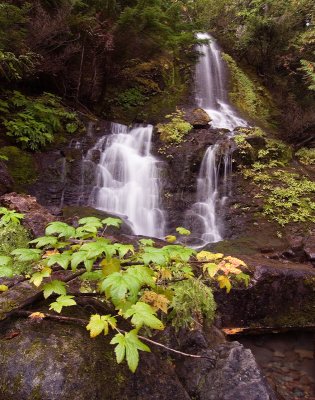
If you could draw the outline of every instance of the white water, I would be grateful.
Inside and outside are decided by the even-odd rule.
[[[108,137],[101,138],[94,148],[90,150],[86,158],[86,163],[91,158],[90,154],[97,149],[102,151],[101,158],[96,170],[96,184],[90,196],[90,203],[97,208],[118,215],[127,216],[135,234],[157,237],[164,237],[165,217],[161,207],[160,195],[161,181],[159,175],[159,161],[151,153],[151,144],[153,127],[149,125],[135,127],[130,130],[126,126],[113,123],[111,127],[112,134]]]
[[[248,126],[247,122],[239,116],[229,103],[225,77],[226,76],[225,65],[221,56],[221,51],[214,38],[206,33],[200,33],[196,36],[200,39],[208,40],[207,44],[199,45],[197,49],[201,54],[198,62],[196,68],[195,80],[196,86],[195,92],[197,105],[205,110],[212,119],[211,124],[215,128],[225,128],[231,131],[238,126]]]
[[[231,170],[231,154],[229,146],[224,146],[227,148],[220,148],[220,144],[215,144],[207,149],[201,164],[197,184],[196,202],[188,213],[189,217],[194,219],[194,223],[201,240],[201,245],[211,242],[215,242],[222,240],[221,223],[218,217],[218,211],[224,204],[229,195],[230,190],[228,177]],[[225,65],[221,57],[221,52],[215,40],[209,35],[205,33],[201,33],[197,35],[199,39],[207,39],[209,43],[198,46],[198,51],[201,53],[196,68],[195,80],[196,84],[196,101],[197,105],[205,110],[212,119],[211,124],[213,128],[223,128],[227,129],[231,132],[238,126],[248,126],[247,122],[241,118],[228,102],[228,96],[226,88],[225,71]],[[221,166],[223,171],[223,179],[220,180],[220,172]],[[218,191],[221,183],[222,190]]]

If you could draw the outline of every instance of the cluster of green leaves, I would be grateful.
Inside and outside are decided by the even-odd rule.
[[[218,282],[219,286],[229,291],[233,280],[232,275],[243,279],[246,284],[248,275],[244,274],[240,268],[247,268],[240,260],[206,252],[197,254],[195,250],[176,243],[177,237],[173,234],[165,238],[171,243],[161,247],[156,247],[152,239],[140,239],[137,248],[130,244],[114,243],[102,236],[108,226],[120,227],[121,220],[116,218],[107,218],[103,220],[95,217],[87,217],[79,220],[77,229],[63,222],[51,222],[46,229],[46,235],[30,241],[31,248],[20,248],[12,251],[13,261],[8,257],[0,258],[0,267],[11,276],[10,266],[15,262],[29,262],[34,269],[30,276],[30,282],[41,289],[45,298],[55,297],[49,308],[59,314],[64,308],[76,305],[75,294],[68,294],[65,282],[54,278],[55,267],[80,273],[83,288],[97,295],[103,295],[103,301],[108,307],[108,314],[92,314],[86,328],[92,338],[102,333],[106,335],[113,334],[110,344],[114,344],[118,364],[126,359],[131,372],[136,370],[139,360],[139,351],[150,351],[149,347],[143,342],[144,338],[138,334],[140,330],[163,330],[168,319],[176,328],[181,326],[194,327],[196,322],[201,323],[205,317],[210,323],[214,318],[215,304],[210,286],[206,286],[201,280]],[[191,232],[180,226],[177,231],[180,236],[187,236]],[[120,328],[119,324],[124,319],[130,327],[129,332]],[[194,269],[191,260],[204,265],[203,269]],[[212,263],[218,267],[214,273]]]
[[[300,162],[306,165],[314,165],[315,163],[315,148],[310,148],[302,147],[302,148],[298,150],[295,154],[298,158]]]
[[[29,233],[20,223],[24,215],[13,210],[10,210],[4,207],[0,207],[0,215],[2,215],[0,219],[0,277],[11,277],[16,274],[27,272],[28,268],[28,263],[22,262],[15,263],[14,266],[10,255],[16,248],[23,247],[27,247],[30,239]]]
[[[184,139],[186,134],[190,132],[192,128],[192,125],[184,119],[185,113],[177,108],[176,112],[166,116],[165,118],[169,119],[169,122],[162,124],[158,124],[157,127],[158,132],[162,141],[166,143],[181,143]]]
[[[59,98],[49,93],[45,93],[41,96],[36,98],[29,98],[17,91],[6,92],[2,99],[0,99],[0,109],[2,113],[2,123],[6,131],[7,136],[13,137],[18,144],[27,149],[38,150],[54,140],[54,134],[65,131],[71,133],[77,131],[79,124],[76,114],[69,112],[62,106]]]

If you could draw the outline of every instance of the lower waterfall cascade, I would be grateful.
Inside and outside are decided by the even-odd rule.
[[[149,125],[145,126],[136,126],[131,129],[124,125],[111,123],[111,135],[102,137],[91,151],[87,154],[85,162],[89,162],[92,152],[97,149],[101,152],[101,157],[96,169],[96,183],[90,195],[89,204],[99,209],[118,215],[126,216],[135,234],[156,237],[163,237],[165,232],[165,215],[162,209],[160,196],[161,182],[159,170],[160,161],[151,154],[151,146],[153,127]]]

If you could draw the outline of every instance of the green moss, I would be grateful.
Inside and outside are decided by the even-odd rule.
[[[9,170],[14,180],[15,188],[18,189],[22,187],[26,184],[29,184],[35,181],[37,177],[36,165],[31,155],[25,151],[22,150],[14,146],[7,146],[0,148],[0,155],[7,157],[9,159],[6,163]]]
[[[233,58],[227,54],[223,54],[222,56],[227,64],[230,74],[230,89],[229,96],[232,103],[238,108],[241,113],[265,126],[270,126],[274,125],[274,118],[273,111],[275,108],[270,95],[267,91],[259,82],[252,79],[238,66]]]
[[[294,154],[298,157],[298,158],[300,162],[306,165],[315,165],[315,148],[310,148],[310,149],[303,147]]]
[[[184,112],[178,110],[174,113],[165,117],[169,119],[169,122],[162,124],[158,124],[157,127],[158,132],[162,141],[166,143],[179,143],[183,141],[187,133],[193,128],[192,125],[184,120]]]

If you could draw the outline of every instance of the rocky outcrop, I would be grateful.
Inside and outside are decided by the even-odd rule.
[[[36,198],[29,195],[19,194],[13,192],[4,195],[0,197],[0,204],[10,209],[24,214],[24,218],[22,221],[23,225],[35,236],[42,236],[48,223],[49,223],[57,219],[46,209],[38,203]]]
[[[186,112],[185,119],[188,122],[195,128],[197,129],[202,128],[208,128],[211,121],[211,119],[207,112],[201,108],[197,108],[190,111]]]
[[[8,170],[8,169],[3,161],[0,161],[0,195],[2,195],[11,191],[12,191],[13,185],[13,179]]]

